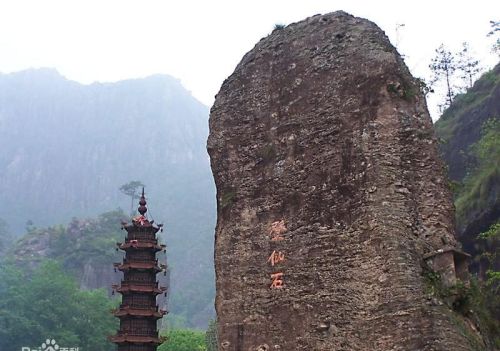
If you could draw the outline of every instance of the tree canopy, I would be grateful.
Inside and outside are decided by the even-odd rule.
[[[201,331],[192,330],[186,329],[175,329],[167,332],[165,335],[168,339],[163,344],[159,346],[158,351],[206,351],[205,338],[205,333]]]
[[[98,350],[102,351],[113,350],[114,346],[107,340],[107,336],[113,334],[117,328],[118,320],[109,312],[115,305],[114,301],[108,298],[104,290],[81,291],[73,278],[65,273],[57,262],[48,260],[44,262],[29,277],[14,265],[4,264],[0,267],[0,351],[19,351],[23,346],[33,348],[38,347],[48,338],[55,339],[59,345],[66,347],[80,347],[85,350]]]
[[[144,187],[144,185],[141,181],[135,180],[122,185],[119,189],[122,193],[130,197],[131,199],[131,214],[135,213],[134,212],[133,210],[134,200],[139,198],[139,189],[143,187]]]

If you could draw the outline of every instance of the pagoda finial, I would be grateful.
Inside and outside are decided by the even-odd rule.
[[[142,194],[139,203],[138,211],[143,217],[147,210],[146,204],[147,204],[144,193],[144,186],[142,189]]]

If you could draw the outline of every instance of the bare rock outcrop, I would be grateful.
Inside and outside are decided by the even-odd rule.
[[[455,279],[458,250],[453,230],[453,208],[426,105],[418,84],[382,31],[374,23],[340,12],[319,15],[274,31],[246,54],[231,76],[224,83],[211,110],[208,148],[217,189],[218,214],[215,249],[217,288],[216,305],[221,350],[316,350],[472,350],[458,315],[445,305],[428,297],[423,267],[437,255],[451,253],[433,262],[449,264],[444,271],[451,284]]]

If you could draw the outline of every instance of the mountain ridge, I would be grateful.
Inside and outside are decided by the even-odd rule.
[[[213,229],[215,225],[215,190],[205,147],[208,130],[208,107],[197,100],[181,85],[179,80],[167,75],[153,75],[143,79],[133,79],[112,83],[96,83],[85,85],[66,79],[55,70],[40,69],[0,75],[0,180],[0,217],[6,221],[13,232],[19,235],[30,229],[69,223],[73,217],[88,218],[121,207],[129,212],[131,199],[119,191],[120,186],[136,179],[145,184],[150,217],[165,224],[164,239],[169,247],[169,264],[172,268],[172,313],[184,316],[189,326],[204,328],[213,314]]]

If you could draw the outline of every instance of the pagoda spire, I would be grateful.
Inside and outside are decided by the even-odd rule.
[[[147,211],[147,206],[146,208],[147,203],[145,197],[144,191],[144,187],[142,187],[142,194],[140,198],[139,204],[138,211],[143,217]]]

